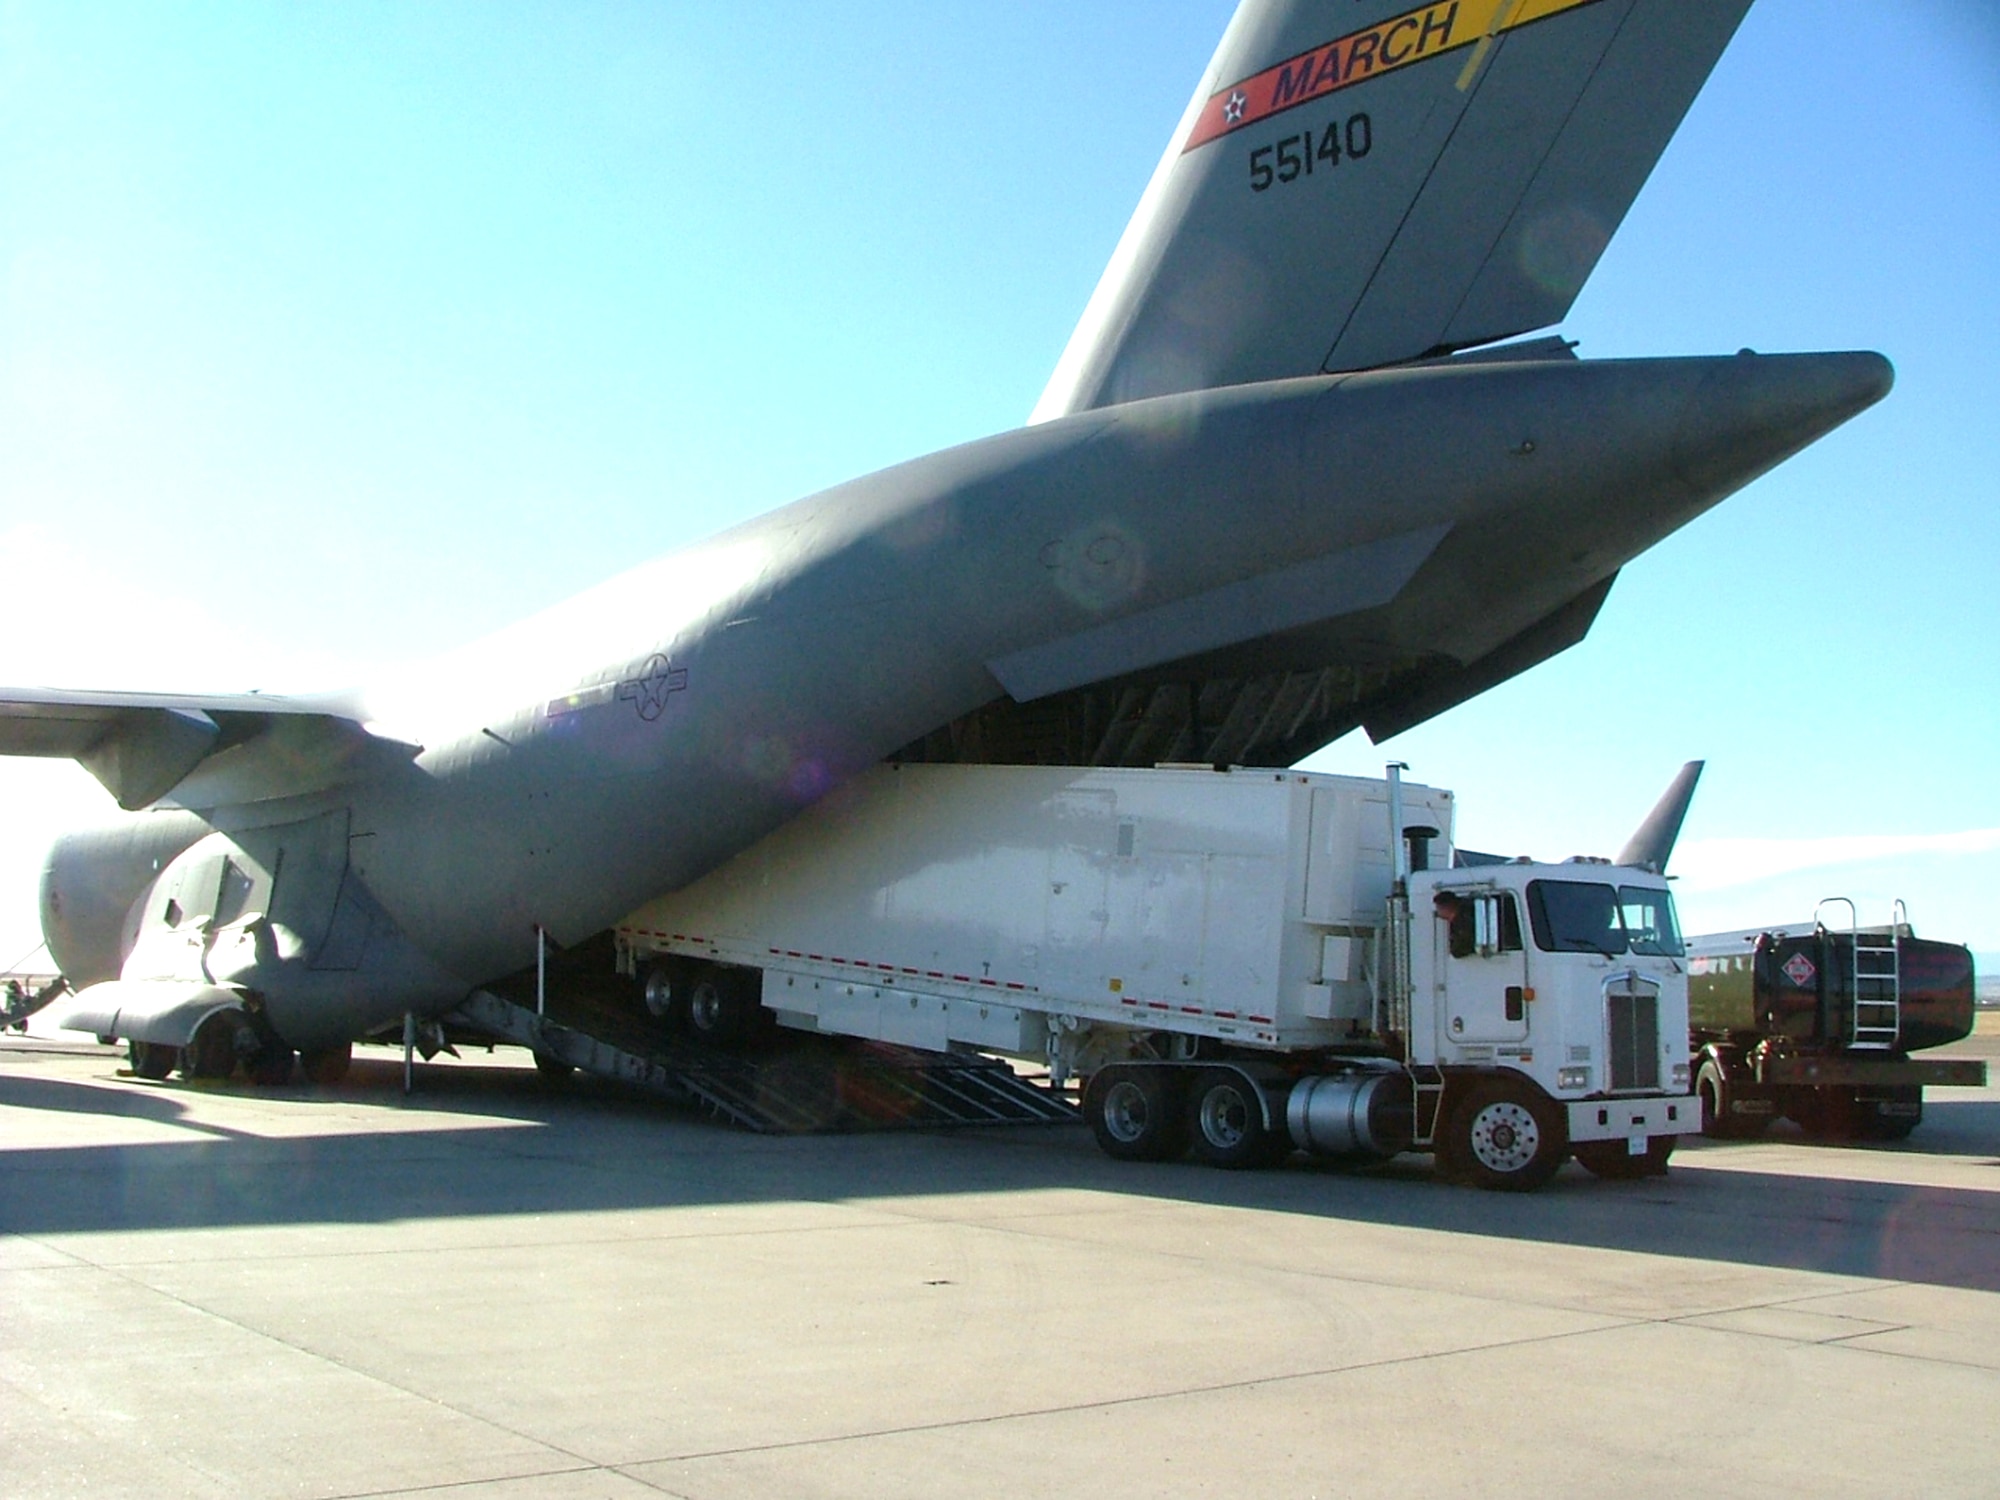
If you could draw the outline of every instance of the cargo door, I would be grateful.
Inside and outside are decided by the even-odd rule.
[[[1438,1034],[1441,1044],[1512,1043],[1526,1041],[1531,1027],[1527,961],[1518,904],[1512,892],[1440,890],[1436,895],[1430,921],[1438,1004]]]
[[[1048,855],[1045,930],[1048,962],[1043,967],[1044,979],[1061,987],[1076,985],[1099,968],[1109,920],[1108,866],[1116,848],[1117,826],[1115,797],[1111,792],[1070,788],[1059,794],[1053,801],[1054,824]]]

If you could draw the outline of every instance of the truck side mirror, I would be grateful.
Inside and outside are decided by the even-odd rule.
[[[1493,956],[1502,950],[1502,936],[1500,896],[1490,893],[1482,893],[1473,897],[1474,947],[1479,956]]]

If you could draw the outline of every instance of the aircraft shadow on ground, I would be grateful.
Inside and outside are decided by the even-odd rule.
[[[417,1096],[426,1124],[342,1134],[255,1135],[189,1119],[190,1095],[174,1086],[119,1088],[47,1078],[0,1077],[0,1105],[131,1116],[201,1132],[203,1140],[0,1150],[0,1233],[30,1235],[327,1224],[812,1201],[885,1205],[894,1199],[1071,1189],[1124,1195],[1134,1200],[1284,1212],[1338,1220],[2000,1291],[2000,1170],[1993,1192],[1728,1167],[1729,1146],[1696,1149],[1670,1179],[1606,1184],[1571,1166],[1537,1195],[1486,1194],[1437,1182],[1424,1159],[1407,1156],[1381,1167],[1353,1172],[1300,1160],[1284,1170],[1234,1174],[1188,1165],[1125,1165],[1102,1158],[1077,1126],[776,1137],[751,1135],[588,1079],[552,1095],[525,1069],[427,1069]],[[2000,1141],[2000,1105],[1974,1101],[1937,1112],[1949,1155],[1967,1159],[1978,1140]],[[361,1064],[341,1096],[379,1107],[397,1099],[387,1064]],[[326,1090],[258,1094],[271,1105],[328,1098]],[[457,1111],[465,1124],[436,1123],[437,1114]],[[1921,1139],[1900,1152],[1933,1155]]]

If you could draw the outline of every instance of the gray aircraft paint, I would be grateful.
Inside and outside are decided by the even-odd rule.
[[[1887,391],[1889,365],[1872,353],[1583,362],[1554,342],[1350,375],[1315,374],[1336,334],[1308,354],[1244,325],[1258,379],[1079,409],[842,485],[639,568],[471,647],[337,699],[189,698],[34,690],[0,693],[0,750],[79,756],[124,803],[156,809],[58,844],[43,880],[43,925],[58,964],[77,986],[124,978],[185,1009],[220,985],[256,995],[284,1041],[314,1047],[456,1001],[467,989],[531,962],[538,928],[570,944],[714,867],[885,756],[1030,759],[1037,713],[1084,723],[1059,759],[1146,764],[1157,744],[1190,742],[1256,763],[1288,759],[1359,722],[1378,735],[1430,715],[1578,640],[1624,562]],[[1672,7],[1597,0],[1530,27],[1583,96],[1627,28]],[[1247,4],[1233,23],[1211,78],[1327,40],[1320,7]],[[1470,54],[1454,53],[1338,93],[1343,109],[1422,86],[1455,93]],[[1327,290],[1321,323],[1388,316],[1351,288]],[[1563,134],[1526,131],[1514,177],[1532,183]],[[1479,87],[1512,77],[1528,30],[1498,38]],[[1700,81],[1729,30],[1718,21],[1675,65]],[[1088,314],[1071,351],[1133,348]],[[1207,225],[1167,235],[1162,264],[1189,260]],[[90,1014],[115,1028],[137,992],[123,984]],[[1388,287],[1410,246],[1407,226],[1369,285]],[[1401,358],[1437,342],[1414,306]],[[229,911],[178,901],[237,880]],[[1105,284],[1146,288],[1124,249]],[[1112,702],[1134,706],[1107,732],[1091,718]],[[1410,206],[1411,190],[1385,172],[1379,192]],[[1238,252],[1264,230],[1237,223]]]

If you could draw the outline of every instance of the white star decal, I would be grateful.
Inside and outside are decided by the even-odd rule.
[[[1226,120],[1233,124],[1241,121],[1247,102],[1246,96],[1239,91],[1233,91],[1226,102],[1224,112]]]

